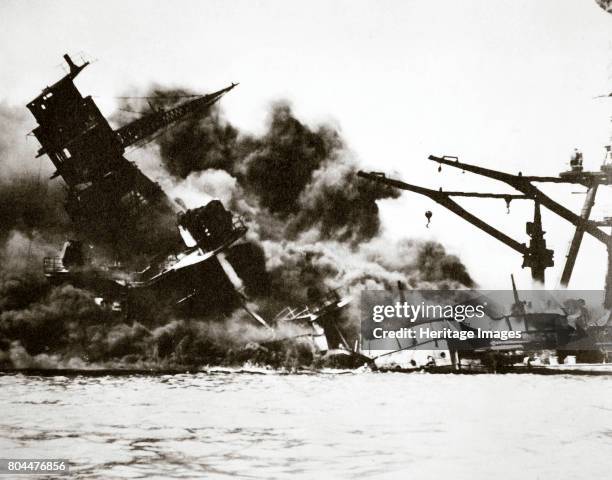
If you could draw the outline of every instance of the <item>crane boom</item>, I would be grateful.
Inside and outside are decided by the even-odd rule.
[[[359,171],[358,176],[393,187],[421,194],[430,198],[486,233],[523,255],[523,266],[531,269],[533,279],[538,282],[544,283],[545,277],[545,269],[554,265],[553,258],[553,251],[546,248],[546,243],[542,226],[539,202],[535,201],[534,220],[527,223],[527,233],[530,238],[530,242],[528,246],[524,243],[520,243],[466,210],[449,197],[454,196],[485,198],[504,198],[508,204],[512,198],[531,198],[524,195],[496,194],[475,192],[445,192],[441,190],[434,190],[413,185],[397,180],[387,178],[384,174],[376,172],[368,172]]]
[[[449,197],[459,192],[444,192],[412,185],[398,180],[391,179],[377,173],[359,171],[357,175],[363,178],[381,183],[393,187],[421,194],[430,198],[472,224],[521,254],[527,255],[528,249],[526,245],[517,241],[495,228],[480,219],[466,210]],[[492,198],[500,198],[495,194],[482,194],[485,195],[492,195]]]
[[[581,226],[588,233],[603,243],[608,246],[612,239],[612,237],[599,229],[596,223],[581,217],[552,199],[546,195],[530,182],[538,177],[524,177],[521,175],[514,175],[498,171],[472,165],[447,158],[430,155],[428,158],[433,161],[491,178],[506,183],[547,208],[553,212],[576,226]]]

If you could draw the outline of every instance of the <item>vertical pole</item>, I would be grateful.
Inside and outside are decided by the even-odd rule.
[[[606,277],[605,288],[604,307],[608,309],[612,308],[612,243],[607,244],[607,255],[608,259],[607,266],[607,272]]]
[[[544,238],[544,232],[542,229],[542,224],[540,206],[539,202],[534,202],[534,219],[529,228],[528,224],[528,234],[531,238],[529,249],[530,250],[532,278],[535,282],[545,284],[545,270],[548,265],[546,259],[546,244]]]
[[[583,224],[577,224],[575,232],[567,253],[565,266],[561,276],[560,283],[561,287],[567,287],[569,283],[581,244],[584,234],[584,228]],[[593,183],[588,189],[580,216],[584,223],[589,219],[592,208],[595,203],[595,199],[599,183]]]

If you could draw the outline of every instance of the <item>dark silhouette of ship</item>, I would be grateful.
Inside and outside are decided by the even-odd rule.
[[[186,210],[180,201],[173,201],[133,163],[124,157],[127,147],[142,145],[163,129],[189,117],[206,115],[217,102],[237,85],[233,83],[226,88],[185,101],[165,110],[156,110],[114,130],[101,113],[91,96],[83,97],[73,81],[88,64],[76,65],[68,55],[64,55],[70,72],[26,105],[39,123],[33,132],[41,145],[37,155],[47,155],[57,169],[51,178],[59,177],[64,181],[66,193],[65,209],[74,224],[75,236],[65,242],[58,256],[44,258],[44,274],[54,284],[69,283],[92,292],[101,307],[109,308],[128,318],[139,319],[150,311],[179,311],[190,315],[211,314],[229,315],[238,308],[244,309],[256,324],[272,330],[247,297],[251,271],[255,262],[241,244],[247,231],[244,221],[226,209],[218,199],[196,208]],[[351,300],[332,291],[314,304],[298,312],[288,309],[277,316],[274,323],[293,322],[300,324],[312,341],[316,351],[329,357],[338,357],[343,365],[367,362],[347,340],[337,324],[337,313]]]
[[[265,321],[246,304],[244,283],[230,259],[233,247],[247,232],[243,220],[227,211],[220,201],[214,200],[198,208],[186,210],[166,196],[158,184],[152,181],[123,155],[128,147],[142,143],[161,130],[190,116],[205,116],[215,103],[236,84],[182,103],[169,109],[156,111],[114,130],[101,113],[91,96],[83,97],[74,84],[74,80],[89,62],[77,66],[69,56],[64,55],[70,71],[56,83],[44,89],[42,93],[27,105],[39,124],[33,132],[41,145],[38,155],[46,154],[57,168],[52,178],[61,177],[65,183],[66,195],[65,208],[75,227],[77,238],[66,241],[59,256],[44,259],[44,273],[52,283],[68,282],[93,291],[99,301],[129,314],[161,301],[164,305],[188,307],[192,311],[200,311],[228,313],[238,307],[244,307],[257,322],[266,325]]]

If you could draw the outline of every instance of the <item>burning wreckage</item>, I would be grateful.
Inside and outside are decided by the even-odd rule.
[[[56,169],[54,176],[64,179],[66,194],[65,208],[76,232],[57,256],[44,258],[44,274],[52,285],[69,284],[92,293],[99,307],[125,319],[142,319],[150,311],[170,317],[177,312],[188,317],[209,316],[228,317],[241,308],[250,317],[252,327],[267,333],[259,337],[262,345],[304,340],[325,364],[351,366],[367,364],[375,368],[398,368],[453,371],[480,363],[487,368],[518,367],[512,362],[549,352],[548,358],[576,358],[580,361],[606,361],[612,343],[606,314],[598,316],[599,322],[588,322],[581,302],[557,303],[557,310],[535,311],[520,299],[513,282],[514,302],[507,312],[501,307],[487,317],[489,323],[526,333],[523,341],[500,346],[491,341],[480,341],[466,349],[449,341],[445,347],[426,350],[427,346],[398,342],[395,350],[371,353],[364,338],[342,320],[351,299],[335,290],[308,289],[309,306],[287,307],[268,321],[248,295],[255,260],[244,253],[247,226],[243,219],[227,210],[221,201],[214,199],[204,205],[189,210],[182,201],[169,198],[161,188],[124,156],[127,147],[143,145],[169,126],[191,118],[204,118],[219,99],[236,85],[159,109],[152,106],[152,112],[114,130],[90,97],[83,98],[72,81],[88,64],[77,65],[65,54],[70,72],[27,105],[39,124],[33,131],[41,146],[38,155],[48,155]],[[583,172],[581,163],[572,162],[572,171],[557,177],[532,177],[511,175],[466,164],[449,157],[429,157],[437,163],[457,167],[507,183],[521,193],[517,194],[494,194],[434,191],[395,180],[376,172],[359,172],[361,188],[386,188],[382,198],[370,193],[369,200],[396,196],[394,189],[408,190],[430,198],[524,255],[523,267],[530,267],[535,281],[543,282],[545,269],[553,265],[552,251],[546,248],[539,206],[544,205],[577,227],[561,282],[567,286],[584,233],[589,233],[610,248],[612,240],[598,228],[610,224],[588,220],[598,186],[610,184],[609,161],[600,172]],[[509,205],[512,200],[523,199],[534,201],[534,221],[527,224],[530,245],[514,240],[459,206],[451,197],[501,198]],[[575,183],[588,188],[582,215],[576,215],[541,192],[533,182]],[[450,263],[448,279],[465,288],[473,283],[460,263]],[[473,330],[478,326],[446,319],[438,323],[456,330]],[[390,276],[381,285],[390,290],[395,282],[401,298],[406,287],[403,281]],[[604,307],[610,307],[612,283],[608,277]],[[356,203],[360,213],[372,209]],[[411,288],[417,288],[421,282],[408,280]],[[437,323],[430,319],[413,325]],[[428,223],[433,214],[426,212]],[[372,232],[371,224],[364,231]]]
[[[275,334],[274,325],[299,325],[299,333],[292,337],[306,337],[321,356],[335,364],[362,364],[368,360],[353,348],[337,323],[337,314],[350,300],[333,291],[318,297],[314,304],[300,309],[287,308],[278,314],[272,325],[262,318],[247,297],[244,278],[250,266],[235,253],[248,230],[243,219],[227,210],[219,200],[214,199],[197,208],[187,209],[180,199],[169,199],[162,189],[123,155],[128,147],[142,145],[163,129],[189,117],[205,116],[216,102],[237,84],[184,102],[170,108],[156,110],[113,131],[90,96],[82,97],[73,81],[89,62],[76,65],[68,55],[64,55],[70,71],[61,79],[47,88],[27,106],[39,124],[33,131],[41,146],[37,156],[47,155],[57,169],[51,178],[60,177],[64,180],[66,195],[65,208],[79,236],[66,241],[58,256],[44,258],[44,274],[53,285],[69,284],[92,292],[98,305],[126,318],[138,318],[149,309],[159,309],[191,315],[202,313],[227,316],[237,309],[243,309],[256,325],[270,331],[271,342],[287,340]]]

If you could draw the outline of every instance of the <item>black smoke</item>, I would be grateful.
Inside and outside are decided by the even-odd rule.
[[[261,136],[243,132],[229,122],[217,106],[205,117],[188,119],[166,130],[139,153],[153,161],[154,170],[143,169],[163,186],[169,194],[200,205],[213,197],[221,198],[227,207],[244,216],[250,229],[244,241],[233,248],[228,257],[244,281],[255,308],[270,321],[284,306],[301,307],[316,302],[332,289],[354,297],[363,288],[395,288],[399,280],[411,288],[449,288],[474,284],[460,259],[446,253],[441,245],[407,240],[392,242],[382,240],[378,202],[397,198],[397,192],[357,178],[358,161],[338,131],[329,125],[309,125],[296,118],[288,102],[272,104],[266,126]],[[149,368],[254,362],[283,368],[316,363],[312,345],[298,335],[303,332],[288,326],[273,333],[259,329],[241,309],[230,315],[196,317],[153,307],[128,320],[107,305],[97,306],[93,292],[70,285],[50,285],[42,275],[42,257],[55,254],[63,241],[75,233],[63,209],[63,190],[59,180],[48,182],[48,159],[35,160],[36,142],[27,142],[28,121],[22,110],[1,106],[0,169],[7,173],[0,181],[0,365],[22,367],[140,366]],[[156,89],[149,94],[153,108],[170,106],[189,91]],[[150,107],[130,101],[121,105],[114,121],[126,121],[127,110],[144,111]],[[356,323],[350,308],[340,322],[353,331]]]
[[[180,180],[206,170],[222,170],[235,178],[250,202],[265,216],[272,216],[282,222],[283,227],[280,232],[276,223],[274,230],[279,237],[295,239],[304,231],[313,230],[320,239],[332,239],[355,243],[369,240],[380,232],[377,200],[399,197],[397,191],[381,185],[357,180],[358,165],[338,131],[327,125],[310,126],[296,118],[288,102],[276,102],[271,106],[265,131],[259,136],[240,131],[228,121],[218,107],[214,107],[208,116],[201,118],[191,118],[166,131],[156,139],[163,164],[169,173]],[[175,102],[178,96],[191,93],[184,90],[163,91],[155,88],[149,95],[158,99],[157,106]],[[123,110],[135,111],[134,102],[127,102]]]

